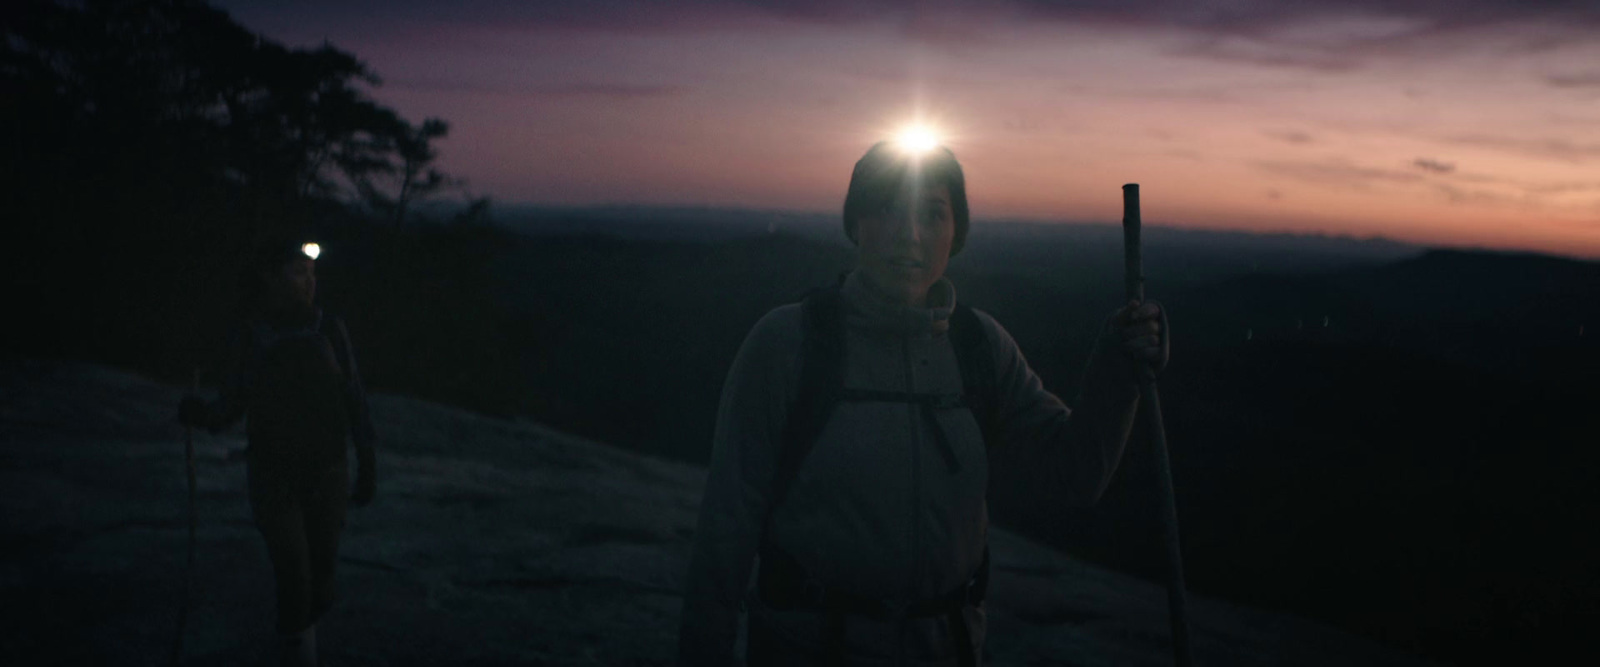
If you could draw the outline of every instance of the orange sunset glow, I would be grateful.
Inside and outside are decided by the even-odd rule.
[[[1382,237],[1435,245],[1527,250],[1600,258],[1600,12],[1592,3],[1426,2],[1196,3],[1165,2],[961,3],[601,3],[578,8],[556,3],[271,3],[236,0],[220,3],[245,25],[293,45],[333,44],[360,54],[384,80],[379,93],[406,115],[446,117],[453,131],[441,147],[441,167],[464,178],[471,192],[509,203],[690,205],[814,211],[837,210],[851,165],[869,145],[913,121],[936,125],[966,167],[975,219],[1111,222],[1118,216],[1122,182],[1143,184],[1146,220],[1168,226]]]

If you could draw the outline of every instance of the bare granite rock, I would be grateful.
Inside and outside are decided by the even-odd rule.
[[[682,587],[705,472],[694,466],[652,459],[527,423],[499,420],[407,398],[373,397],[380,438],[378,498],[371,507],[351,512],[340,553],[340,600],[319,625],[318,634],[327,665],[484,664],[663,665],[672,663]],[[0,369],[0,594],[9,613],[0,647],[0,664],[164,664],[168,660],[179,608],[187,535],[183,430],[174,420],[181,389],[104,367],[46,362],[12,362]],[[990,665],[1170,665],[1164,589],[1160,586],[1081,562],[1004,531],[993,533]],[[242,435],[197,433],[200,529],[185,649],[186,664],[269,665],[274,641],[272,584],[264,547],[251,522],[245,490]],[[1326,625],[1204,598],[1191,598],[1198,657],[1206,665],[1411,665],[1423,662]]]

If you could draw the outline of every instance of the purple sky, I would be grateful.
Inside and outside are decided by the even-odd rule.
[[[385,81],[373,94],[414,120],[436,115],[453,123],[441,146],[443,168],[467,181],[469,191],[504,202],[677,204],[836,211],[854,161],[872,143],[916,118],[938,125],[967,170],[974,217],[1112,221],[1120,216],[1120,184],[1142,183],[1147,221],[1183,226],[1381,236],[1437,244],[1528,249],[1600,258],[1600,2],[1484,0],[1280,1],[1101,0],[1056,2],[280,2],[229,0],[218,3],[244,25],[290,45],[313,46],[326,41],[361,56]]]

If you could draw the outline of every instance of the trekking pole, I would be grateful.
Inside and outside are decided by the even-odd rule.
[[[1186,612],[1186,596],[1173,481],[1156,381],[1156,369],[1149,364],[1139,364],[1138,377],[1141,401],[1141,410],[1152,444],[1154,461],[1157,471],[1168,568],[1167,588],[1175,664],[1181,667],[1190,667],[1193,663]],[[1126,183],[1123,188],[1124,216],[1123,220],[1126,292],[1128,300],[1140,303],[1144,301],[1144,279],[1141,255],[1139,185]]]
[[[193,426],[185,425],[185,451],[187,475],[188,503],[188,527],[187,556],[176,632],[171,655],[171,664],[175,666],[179,665],[182,657],[183,643],[190,602],[190,594],[196,551],[197,509],[197,491],[195,453],[193,439]],[[199,393],[200,370],[196,368],[192,372],[191,387],[191,396]]]

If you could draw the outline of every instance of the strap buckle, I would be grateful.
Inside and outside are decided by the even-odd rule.
[[[983,589],[984,587],[976,576],[969,579],[962,588],[961,595],[962,602],[964,606],[978,607],[983,601],[986,593]]]

